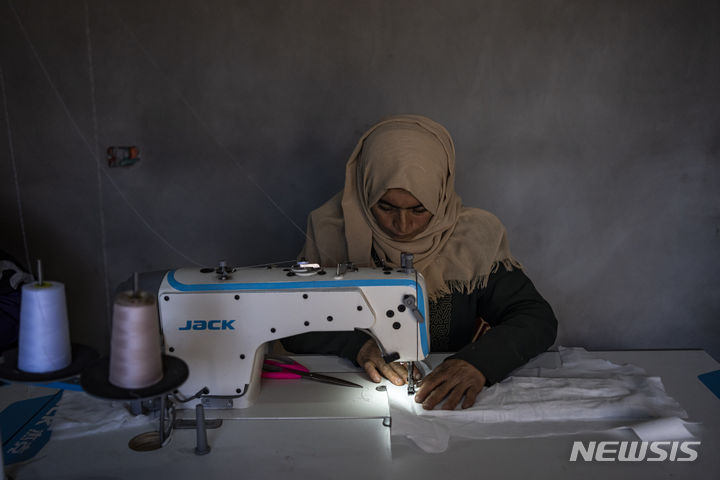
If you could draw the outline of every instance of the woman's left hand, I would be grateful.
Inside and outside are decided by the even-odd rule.
[[[450,359],[445,361],[424,378],[415,399],[416,403],[421,403],[424,409],[431,410],[446,398],[441,408],[445,410],[454,410],[463,398],[462,405],[463,409],[471,407],[475,402],[477,396],[484,387],[486,382],[485,376],[476,368],[466,361],[458,359]]]

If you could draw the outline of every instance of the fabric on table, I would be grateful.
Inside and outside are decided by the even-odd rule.
[[[104,400],[90,396],[83,392],[65,391],[60,401],[52,422],[52,439],[57,440],[73,438],[143,425],[147,425],[149,430],[157,428],[156,421],[147,415],[134,415],[127,410],[125,402]]]
[[[660,378],[648,376],[643,369],[632,365],[619,365],[595,357],[581,348],[561,348],[559,356],[561,365],[548,367],[531,362],[503,381],[483,390],[472,408],[451,411],[437,410],[426,411],[407,394],[406,388],[388,384],[390,411],[392,419],[392,434],[409,438],[425,451],[440,452],[445,450],[451,437],[477,438],[507,438],[549,436],[626,427],[649,420],[667,418],[686,418],[687,414],[677,402],[666,394]],[[688,438],[687,430],[678,427],[682,422],[653,423],[652,428],[639,429],[636,433],[647,432],[646,438],[661,436]]]

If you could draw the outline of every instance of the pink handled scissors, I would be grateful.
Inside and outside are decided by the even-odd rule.
[[[304,366],[286,357],[270,357],[265,359],[263,366],[262,378],[289,379],[306,378],[325,383],[359,388],[363,388],[361,385],[338,378],[311,372]]]

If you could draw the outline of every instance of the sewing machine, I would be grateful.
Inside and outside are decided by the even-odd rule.
[[[363,330],[376,339],[386,361],[416,362],[423,359],[429,354],[428,309],[424,280],[412,267],[411,262],[402,269],[374,269],[340,265],[336,269],[326,270],[315,264],[300,263],[290,267],[230,268],[223,263],[217,268],[184,268],[170,271],[165,275],[158,293],[159,312],[166,353],[180,358],[187,363],[190,372],[187,381],[180,387],[178,397],[192,400],[183,405],[192,406],[200,402],[207,408],[244,408],[253,404],[259,392],[261,373],[268,342],[306,332]],[[409,374],[408,388],[412,391],[414,382]]]

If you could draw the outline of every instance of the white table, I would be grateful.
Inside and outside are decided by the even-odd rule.
[[[698,460],[692,463],[662,462],[617,463],[568,462],[573,440],[617,440],[619,434],[600,433],[542,438],[475,440],[451,440],[450,448],[442,454],[427,454],[410,442],[390,435],[390,429],[382,424],[389,411],[384,395],[359,373],[347,372],[341,361],[324,357],[302,357],[303,364],[365,385],[364,390],[323,385],[305,381],[276,381],[265,384],[257,406],[226,416],[222,428],[208,431],[208,441],[213,450],[206,456],[194,456],[195,434],[194,430],[177,430],[166,447],[152,452],[134,452],[127,447],[127,440],[149,428],[129,429],[70,440],[51,440],[33,460],[25,464],[8,466],[6,471],[17,480],[41,478],[66,479],[162,478],[207,480],[216,478],[389,479],[410,478],[419,479],[472,478],[499,479],[588,479],[601,478],[664,479],[719,479],[720,475],[720,400],[696,378],[700,374],[719,369],[720,364],[702,351],[679,351],[595,352],[601,357],[617,363],[630,363],[645,368],[649,375],[662,377],[668,394],[676,399],[689,414],[689,421],[703,423]],[[627,439],[635,438],[627,431]],[[209,419],[214,414],[206,410]]]

